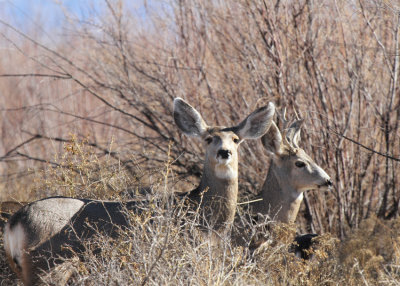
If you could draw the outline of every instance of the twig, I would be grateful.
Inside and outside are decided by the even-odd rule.
[[[400,158],[395,157],[391,155],[386,154],[375,150],[371,148],[344,135],[338,132],[331,128],[328,128],[336,135],[342,137],[347,140],[369,151],[373,153],[384,157],[395,161],[400,162]]]
[[[241,205],[254,203],[255,202],[261,201],[264,199],[260,198],[258,199],[257,199],[245,202],[237,203],[237,205]]]
[[[44,74],[32,73],[29,73],[25,74],[0,74],[0,77],[47,77],[61,79],[71,79],[71,76],[67,75],[64,76],[51,74]]]

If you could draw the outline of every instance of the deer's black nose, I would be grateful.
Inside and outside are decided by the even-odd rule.
[[[223,159],[228,159],[231,154],[231,151],[227,150],[220,149],[217,154],[217,157],[221,157]]]

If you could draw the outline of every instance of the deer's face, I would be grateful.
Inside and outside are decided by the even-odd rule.
[[[304,150],[300,148],[296,148],[278,155],[274,155],[274,163],[278,168],[281,176],[286,179],[288,184],[290,184],[293,188],[299,192],[301,192],[312,189],[316,189],[325,190],[332,186],[332,181],[328,174],[319,166],[313,161],[311,157],[306,154]]]
[[[174,99],[174,120],[177,125],[186,135],[201,138],[204,142],[206,150],[205,166],[206,176],[213,176],[222,179],[237,179],[238,173],[238,159],[237,148],[241,141],[248,139],[256,139],[261,137],[268,130],[272,123],[272,118],[275,112],[275,108],[274,104],[270,103],[266,106],[257,109],[245,118],[242,122],[235,126],[227,127],[210,126],[206,124],[199,112],[187,103],[181,98]]]
[[[312,189],[326,189],[332,186],[332,181],[327,173],[313,161],[311,157],[307,155],[303,149],[299,147],[300,135],[300,128],[302,124],[302,120],[297,120],[286,130],[283,136],[274,122],[266,135],[262,136],[262,142],[265,148],[272,157],[274,164],[276,167],[276,175],[280,177],[284,184],[288,185],[299,193]]]
[[[238,174],[238,148],[241,141],[238,135],[231,131],[223,130],[225,129],[217,127],[215,128],[211,128],[202,135],[206,151],[206,162],[208,163],[208,167],[212,169],[217,177],[223,179],[230,179],[237,178]]]

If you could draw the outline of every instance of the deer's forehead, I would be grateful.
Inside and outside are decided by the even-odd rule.
[[[226,128],[221,126],[222,127],[217,127],[209,128],[205,133],[203,136],[212,136],[212,137],[216,136],[222,138],[231,138],[235,136],[237,136],[234,132]]]
[[[285,148],[280,157],[283,160],[288,161],[297,160],[312,161],[312,159],[307,155],[303,149],[299,148]]]

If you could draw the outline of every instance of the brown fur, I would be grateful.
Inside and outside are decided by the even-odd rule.
[[[262,137],[262,141],[265,148],[272,156],[270,167],[259,196],[263,199],[253,204],[253,209],[254,213],[260,213],[264,215],[269,215],[277,221],[289,223],[293,223],[297,216],[303,197],[303,192],[310,189],[326,189],[332,184],[330,178],[323,169],[316,164],[298,145],[301,124],[297,120],[289,129],[290,138],[283,138],[277,126],[273,124],[268,132]]]

